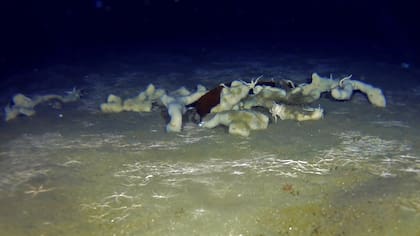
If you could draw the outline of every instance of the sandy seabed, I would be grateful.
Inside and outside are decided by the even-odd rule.
[[[420,138],[418,134],[420,109],[419,71],[414,68],[407,70],[391,63],[359,58],[322,58],[316,56],[285,54],[275,56],[221,55],[216,54],[199,63],[187,57],[168,55],[138,55],[114,60],[103,67],[93,68],[71,65],[55,65],[32,72],[48,81],[58,77],[64,79],[78,73],[80,85],[87,93],[79,102],[64,105],[58,109],[46,104],[36,107],[37,113],[34,117],[22,117],[0,125],[0,228],[3,235],[420,235]],[[151,113],[138,113],[100,114],[98,107],[111,92],[128,98],[134,96],[152,82],[159,88],[173,90],[183,85],[193,90],[198,83],[211,88],[222,82],[240,79],[248,81],[263,74],[265,78],[284,79],[305,82],[312,72],[339,76],[353,73],[353,77],[382,88],[387,99],[387,108],[381,109],[371,106],[362,94],[355,94],[351,101],[339,102],[323,97],[313,105],[321,105],[325,110],[324,120],[298,123],[293,121],[270,122],[268,130],[254,131],[246,138],[229,135],[226,128],[204,129],[193,123],[186,122],[181,133],[165,133],[165,110],[156,106]],[[35,86],[27,89],[30,95],[46,92],[60,93],[70,88],[44,87],[40,90]],[[5,105],[12,94],[5,93],[1,98]]]

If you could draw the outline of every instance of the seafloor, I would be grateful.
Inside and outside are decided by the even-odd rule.
[[[46,103],[36,107],[36,115],[0,123],[0,235],[293,235],[420,235],[420,102],[420,70],[414,66],[410,67],[377,55],[373,56],[336,54],[269,52],[249,51],[245,52],[203,51],[204,56],[192,54],[132,52],[125,54],[107,54],[84,60],[49,63],[32,70],[12,75],[2,82],[1,104],[5,106],[14,93],[20,92],[29,96],[51,93],[61,94],[75,86],[83,89],[84,95],[80,101],[61,105]],[[387,108],[374,108],[363,94],[356,93],[350,101],[338,102],[325,96],[312,105],[324,107],[325,116],[323,120],[303,122],[288,121],[270,122],[268,130],[254,131],[246,138],[229,135],[226,128],[204,129],[193,123],[186,123],[181,133],[165,133],[166,111],[156,106],[151,113],[137,113],[101,114],[99,106],[111,92],[126,98],[135,96],[150,83],[171,91],[183,85],[192,90],[198,83],[211,88],[223,82],[239,79],[248,81],[261,75],[265,78],[288,79],[298,82],[305,82],[312,72],[337,77],[353,74],[353,79],[361,80],[383,89],[387,102]]]

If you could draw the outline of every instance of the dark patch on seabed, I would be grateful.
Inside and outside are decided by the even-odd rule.
[[[330,56],[311,53],[252,51],[223,52],[206,49],[204,56],[169,53],[149,53],[111,54],[95,58],[96,63],[76,63],[54,64],[10,76],[2,84],[1,104],[6,105],[14,94],[22,93],[30,97],[46,94],[63,94],[75,86],[83,90],[81,100],[69,103],[46,102],[36,107],[34,116],[21,116],[0,124],[0,226],[3,235],[367,235],[419,235],[420,209],[420,140],[419,133],[420,99],[419,69],[367,56]],[[116,94],[125,98],[134,97],[151,82],[158,88],[172,91],[184,85],[192,91],[199,83],[210,89],[228,81],[241,79],[248,82],[258,77],[277,80],[283,79],[292,80],[297,84],[306,82],[312,72],[340,78],[353,73],[353,78],[373,85],[382,89],[387,100],[387,108],[377,108],[371,105],[363,94],[355,93],[350,101],[336,101],[324,95],[312,105],[324,107],[325,112],[323,120],[303,122],[287,121],[270,122],[266,130],[252,131],[249,137],[244,138],[228,134],[225,128],[204,129],[192,122],[185,122],[180,133],[165,133],[166,109],[154,106],[150,112],[128,112],[105,114],[100,112],[99,105],[104,102],[109,94]],[[18,83],[24,78],[33,78],[32,82]]]

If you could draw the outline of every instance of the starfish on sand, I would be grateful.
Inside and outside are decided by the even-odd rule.
[[[26,194],[30,194],[33,196],[31,197],[36,197],[38,194],[51,191],[55,188],[44,188],[43,185],[41,185],[37,187],[31,186],[30,184],[30,190],[25,191],[24,193]]]

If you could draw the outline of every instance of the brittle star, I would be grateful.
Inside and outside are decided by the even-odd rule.
[[[122,198],[133,200],[134,197],[133,196],[129,196],[125,194],[125,192],[120,193],[114,192],[114,194],[104,198],[105,199],[103,200],[108,199],[114,198],[115,200],[115,202],[119,203],[119,199]]]
[[[250,83],[248,83],[246,82],[241,80],[242,83],[247,86],[251,89],[254,89],[255,87],[258,83],[259,79],[260,79],[264,76],[262,75],[258,77],[258,79],[257,77],[255,81],[253,80],[252,79]]]
[[[38,186],[40,187],[35,187],[30,185],[30,190],[23,192],[26,194],[31,194],[33,198],[34,197],[35,197],[40,193],[52,191],[55,188],[50,188],[44,189],[43,185]]]

